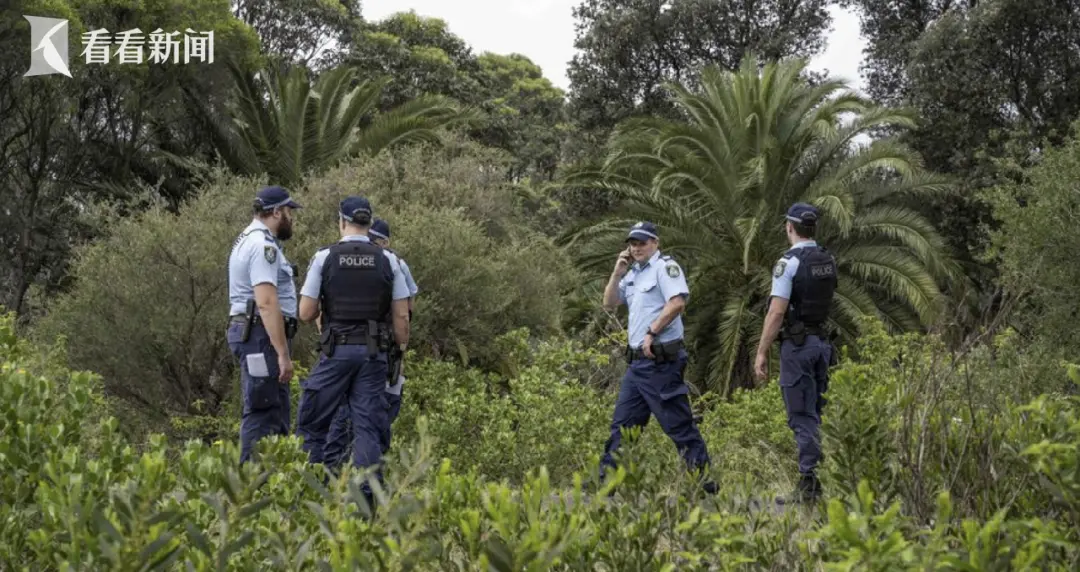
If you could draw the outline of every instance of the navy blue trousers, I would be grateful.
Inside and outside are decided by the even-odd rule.
[[[781,342],[780,385],[790,428],[793,432],[798,449],[798,471],[804,475],[813,475],[821,458],[821,450],[819,428],[825,399],[823,395],[828,390],[828,372],[832,349],[831,343],[815,335],[809,335],[802,346],[797,346],[791,339]]]
[[[366,345],[337,345],[333,357],[328,358],[323,353],[309,377],[300,384],[303,390],[298,408],[297,433],[304,439],[303,449],[308,452],[311,463],[327,463],[326,454],[327,435],[335,416],[340,413],[343,402],[348,405],[346,412],[352,427],[353,460],[356,467],[371,467],[381,463],[383,438],[388,424],[388,405],[385,393],[387,353],[368,354]]]
[[[227,339],[231,352],[239,361],[241,369],[242,416],[240,431],[240,460],[242,464],[250,459],[256,442],[264,437],[275,435],[288,435],[290,427],[290,386],[279,381],[278,355],[272,345],[268,334],[262,324],[253,325],[247,341],[241,342],[244,324],[230,322],[227,332]],[[262,353],[269,373],[264,377],[252,377],[248,365],[248,355]]]
[[[607,441],[600,468],[602,479],[607,467],[616,467],[614,456],[620,444],[622,429],[636,426],[643,427],[649,422],[650,414],[655,416],[662,429],[674,443],[689,469],[705,468],[710,461],[705,443],[693,420],[688,395],[688,388],[682,379],[688,356],[683,349],[675,361],[659,363],[649,359],[634,360],[629,366],[623,378],[613,417],[610,436]]]
[[[325,463],[331,466],[336,466],[342,461],[348,444],[352,437],[350,408],[347,401],[343,401],[333,419],[327,437],[324,449]],[[402,395],[387,392],[385,396],[388,404],[388,420],[381,444],[383,456],[388,452],[392,434],[391,427],[400,412]],[[401,390],[403,395],[404,389],[403,383]]]

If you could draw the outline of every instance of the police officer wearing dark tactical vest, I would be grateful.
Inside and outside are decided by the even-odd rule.
[[[403,353],[395,347],[390,354],[386,392],[389,405],[387,431],[383,439],[383,455],[387,454],[391,439],[391,427],[400,412],[405,377],[403,373]],[[349,408],[347,402],[342,404],[332,420],[324,448],[324,463],[335,468],[344,457],[352,436]],[[390,248],[390,225],[384,220],[376,219],[368,231],[369,238],[388,253],[392,264],[399,267],[409,290],[408,304],[409,308],[409,322],[412,322],[413,302],[418,290],[408,266],[398,253]]]
[[[786,231],[791,247],[774,266],[770,305],[763,328],[755,362],[755,374],[762,381],[767,375],[768,350],[779,332],[781,340],[780,373],[779,381],[788,417],[788,423],[794,434],[798,449],[799,484],[789,497],[778,499],[779,504],[813,502],[821,496],[821,488],[815,472],[821,456],[819,428],[822,409],[826,402],[824,395],[828,388],[828,370],[835,357],[825,326],[837,284],[837,265],[833,256],[813,239],[819,215],[817,208],[805,203],[795,203],[786,213]]]
[[[358,468],[380,465],[383,438],[388,422],[388,407],[385,392],[390,344],[395,340],[401,350],[408,344],[408,288],[400,270],[385,250],[371,242],[367,234],[372,221],[372,208],[363,197],[348,197],[340,203],[339,219],[340,241],[317,252],[311,262],[301,293],[299,315],[303,321],[321,320],[321,355],[310,376],[301,383],[303,391],[298,408],[297,429],[312,463],[323,463],[326,438],[332,419],[340,404],[347,401],[353,430],[353,461]]]

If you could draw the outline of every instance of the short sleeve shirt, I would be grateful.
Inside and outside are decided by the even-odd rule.
[[[775,265],[772,274],[772,283],[771,296],[790,300],[793,285],[793,281],[799,266],[800,262],[798,258],[792,255],[792,251],[800,248],[816,246],[816,241],[801,241],[792,246],[785,254]]]
[[[638,348],[644,343],[644,339],[650,325],[660,314],[663,308],[670,299],[680,295],[688,297],[689,291],[685,276],[680,266],[670,257],[664,256],[658,251],[643,264],[635,262],[618,284],[620,300],[629,306],[628,342],[631,347]],[[678,315],[654,338],[654,342],[665,343],[682,338],[684,333],[682,316]]]
[[[294,269],[287,259],[279,242],[264,223],[255,218],[234,241],[228,264],[230,316],[245,314],[247,302],[254,298],[254,286],[261,284],[271,284],[276,287],[279,302],[283,315],[293,318],[297,316],[297,296],[294,279]]]

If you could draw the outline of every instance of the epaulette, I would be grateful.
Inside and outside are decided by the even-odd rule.
[[[672,278],[678,278],[681,274],[681,269],[677,262],[669,255],[663,255],[659,258],[667,263],[665,265],[665,270],[668,276]]]

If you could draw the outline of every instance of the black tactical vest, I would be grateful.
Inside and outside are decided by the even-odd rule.
[[[370,320],[384,325],[390,313],[392,298],[393,272],[390,261],[379,246],[370,242],[356,241],[342,241],[331,246],[323,266],[320,298],[323,317],[323,327],[335,332],[344,333],[359,325],[366,325]]]
[[[829,315],[833,296],[837,283],[838,270],[834,257],[822,246],[806,246],[789,251],[788,256],[796,258],[800,261],[793,280],[792,292],[788,311],[785,317],[785,324],[801,321],[808,327],[822,326]]]

